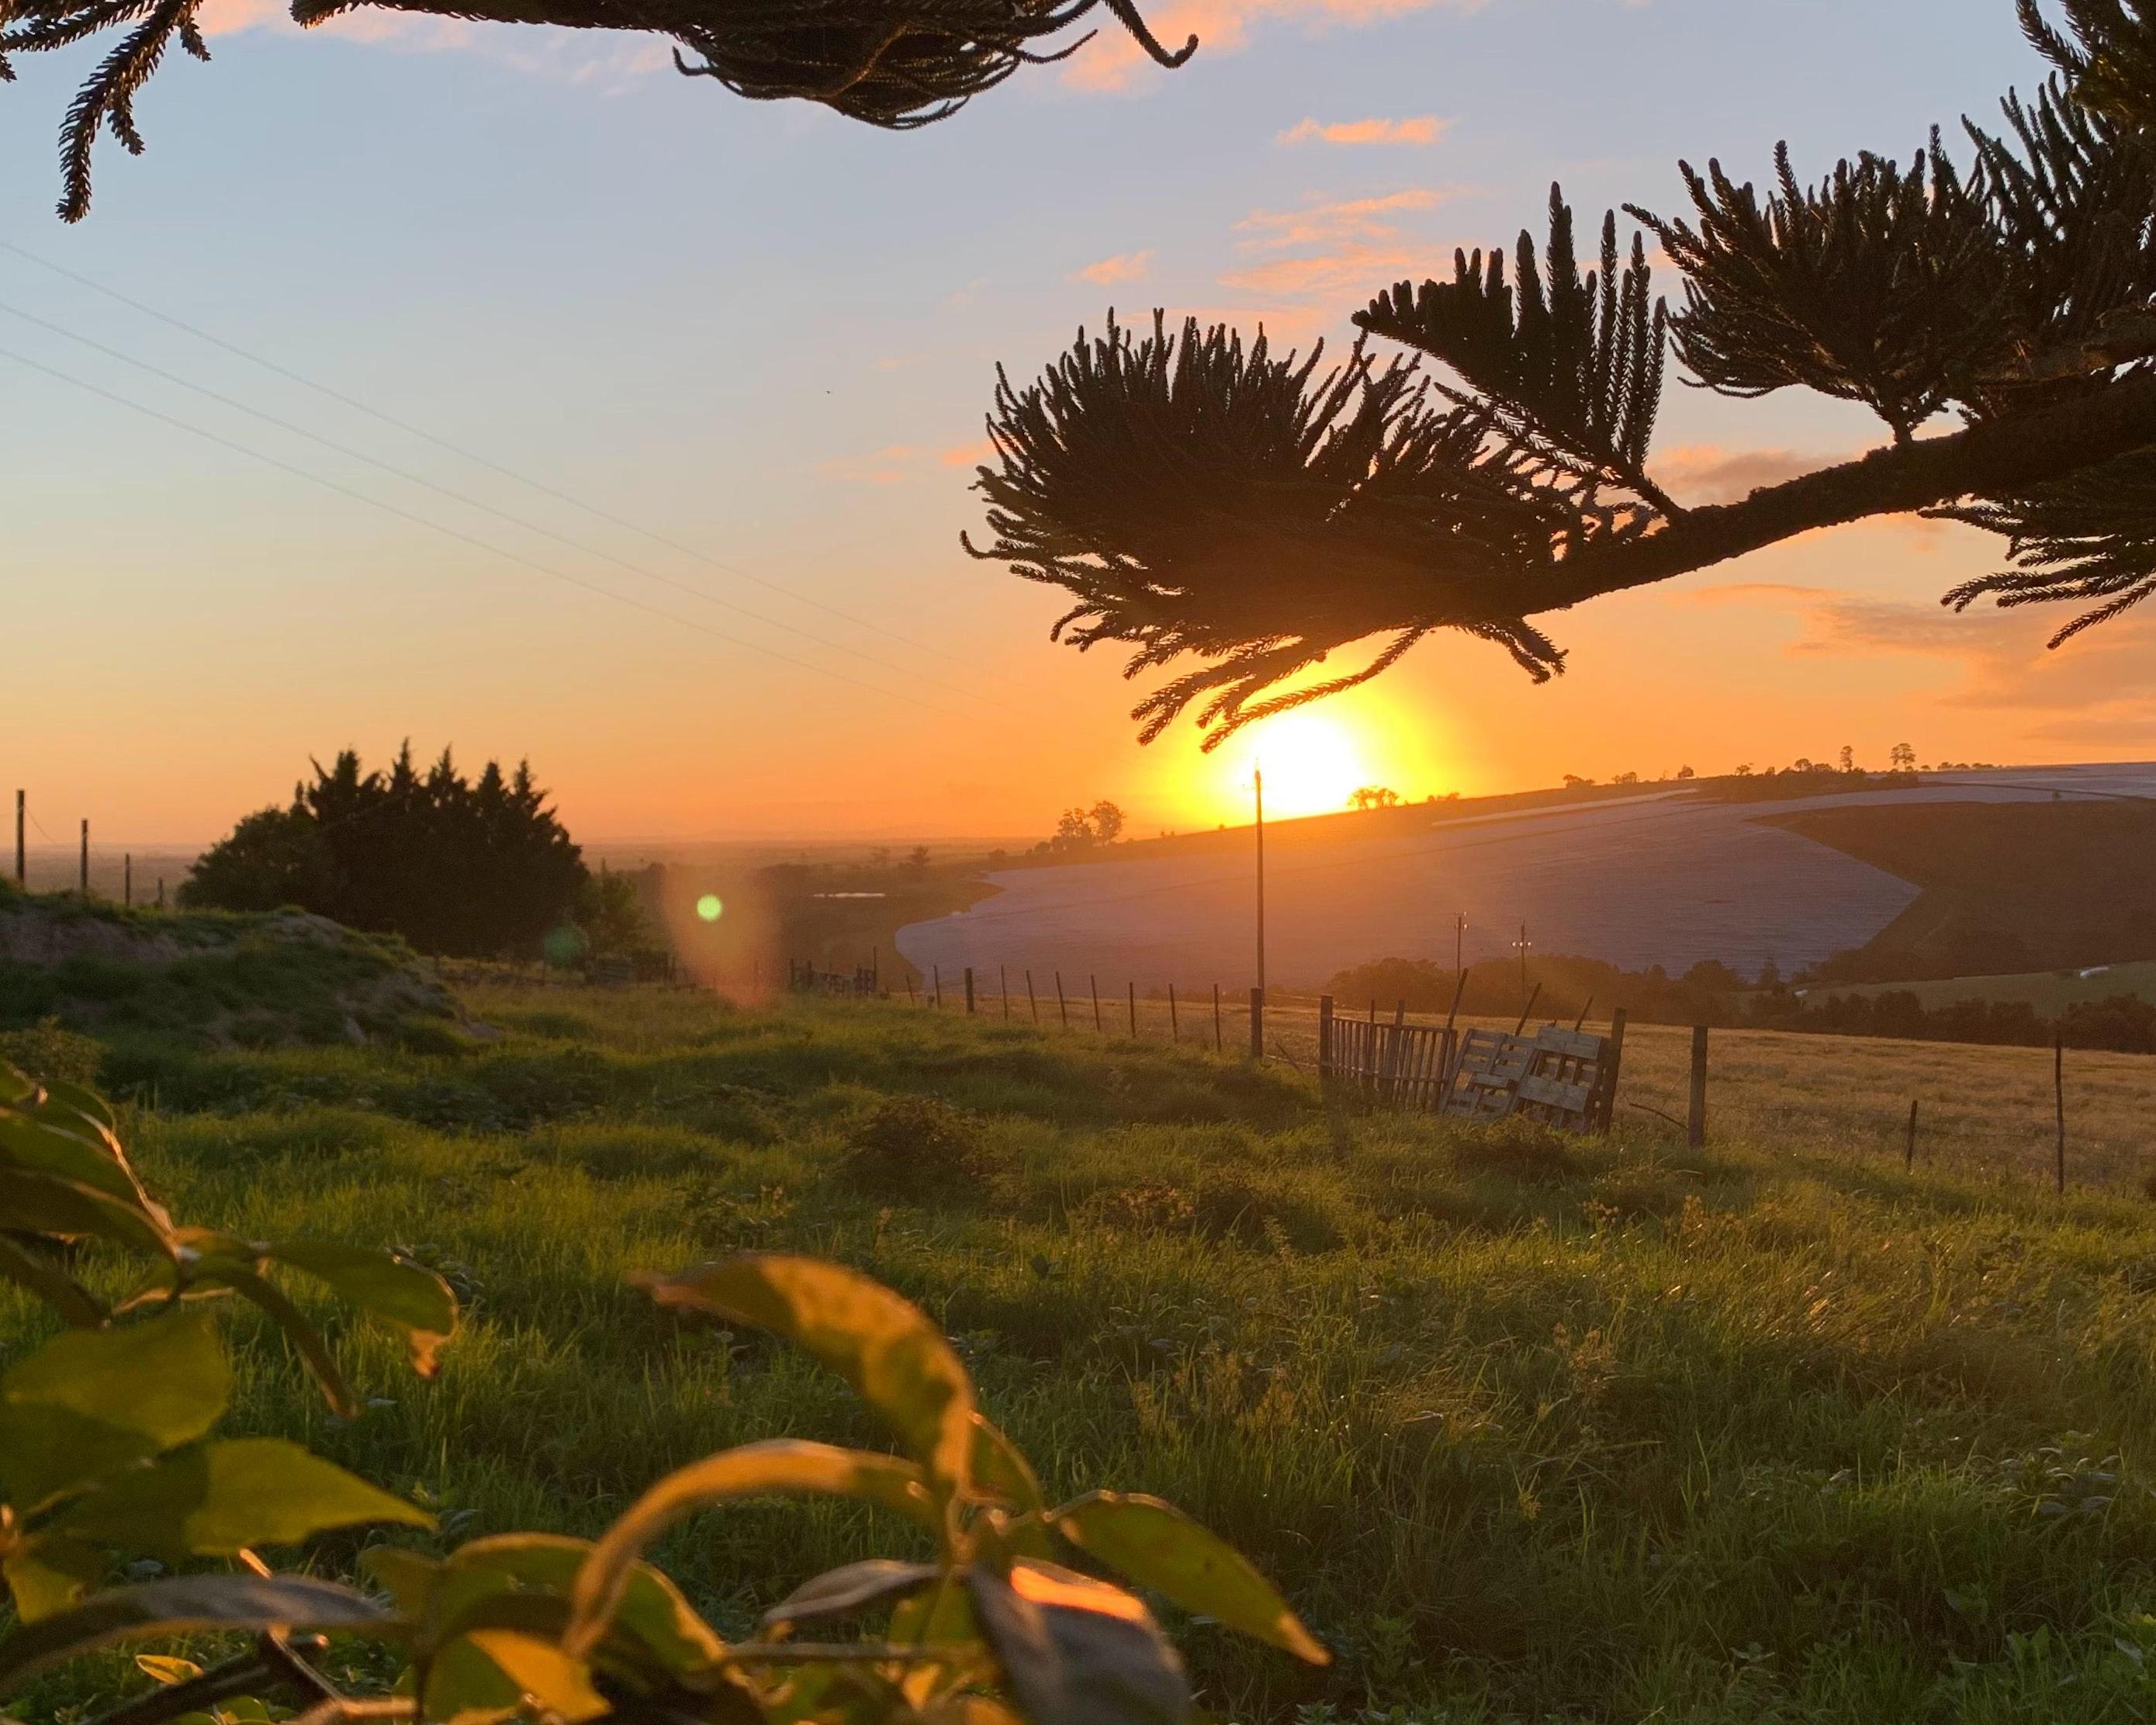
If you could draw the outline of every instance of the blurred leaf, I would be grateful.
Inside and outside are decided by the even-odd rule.
[[[106,1135],[117,1135],[117,1120],[108,1104],[94,1092],[64,1081],[49,1080],[44,1083],[44,1101],[33,1111],[41,1117],[48,1117],[54,1108],[79,1115]]]
[[[59,1236],[95,1236],[139,1251],[169,1257],[173,1246],[161,1218],[95,1186],[55,1173],[33,1172],[12,1165],[0,1167],[0,1226]]]
[[[355,1419],[361,1411],[322,1336],[276,1285],[260,1272],[252,1245],[230,1235],[203,1230],[182,1229],[177,1236],[182,1245],[197,1255],[187,1273],[192,1284],[227,1286],[260,1308],[286,1337],[321,1389],[333,1411],[341,1418]]]
[[[972,1469],[975,1487],[1001,1498],[1019,1513],[1045,1510],[1046,1507],[1040,1483],[1027,1458],[999,1428],[976,1411],[972,1417],[973,1433]]]
[[[28,1512],[68,1490],[204,1435],[223,1414],[232,1390],[229,1368],[210,1315],[183,1309],[116,1329],[71,1331],[58,1336],[0,1377],[0,1479],[18,1511]]]
[[[767,1329],[788,1340],[844,1377],[892,1428],[926,1471],[931,1487],[946,1499],[965,1488],[973,1446],[972,1385],[963,1364],[940,1331],[918,1308],[877,1281],[843,1267],[803,1257],[769,1254],[744,1254],[644,1285],[661,1305],[708,1312],[732,1322]]]
[[[465,1638],[501,1671],[521,1697],[527,1697],[543,1711],[570,1725],[578,1725],[608,1712],[610,1705],[593,1686],[583,1665],[550,1641],[506,1630],[475,1630]]]
[[[967,1572],[967,1582],[983,1633],[1003,1667],[1009,1687],[1031,1725],[1184,1725],[1191,1712],[1188,1686],[1178,1658],[1140,1601],[1120,1589],[1053,1565],[1023,1562],[1013,1567],[1008,1581],[978,1567]]]
[[[812,1579],[763,1615],[767,1627],[850,1615],[918,1590],[937,1581],[945,1572],[939,1566],[878,1558],[844,1564]]]
[[[0,1108],[13,1108],[33,1101],[38,1093],[38,1086],[25,1074],[4,1060],[0,1060]]]
[[[64,1322],[75,1327],[93,1328],[105,1322],[110,1312],[101,1301],[31,1248],[0,1235],[0,1276],[16,1284],[55,1309]]]
[[[17,1111],[0,1111],[0,1159],[22,1172],[49,1173],[81,1183],[165,1221],[165,1218],[137,1183],[116,1141],[89,1121],[75,1116],[48,1117]]]
[[[441,1589],[435,1608],[444,1629],[456,1627],[469,1601],[490,1582],[551,1589],[562,1614],[556,1628],[566,1623],[570,1595],[593,1548],[590,1541],[547,1534],[511,1534],[475,1540],[461,1548],[439,1568]],[[726,1645],[666,1576],[647,1563],[632,1566],[611,1624],[615,1635],[633,1640],[663,1670],[679,1678],[709,1671],[723,1659]]]
[[[1211,1616],[1229,1628],[1271,1644],[1317,1665],[1330,1663],[1330,1653],[1311,1635],[1272,1585],[1231,1546],[1169,1504],[1156,1497],[1101,1491],[1086,1495],[1055,1512],[1053,1522],[1065,1538],[1141,1585],[1151,1589],[1186,1610]]]
[[[423,1376],[433,1376],[439,1367],[439,1352],[455,1328],[458,1316],[456,1301],[446,1282],[432,1271],[387,1252],[326,1242],[290,1241],[270,1245],[268,1256],[322,1281],[352,1307],[397,1328],[407,1337],[414,1368]]]
[[[521,1690],[498,1665],[470,1640],[459,1636],[432,1651],[425,1660],[422,1717],[432,1725],[487,1725],[516,1717],[521,1703]]]
[[[113,1564],[105,1551],[85,1542],[48,1532],[31,1534],[13,1546],[1,1563],[18,1619],[28,1624],[71,1608],[103,1582]]]
[[[214,1630],[337,1630],[357,1633],[382,1630],[390,1621],[377,1604],[354,1589],[331,1582],[293,1576],[260,1577],[249,1574],[173,1577],[96,1594],[70,1610],[20,1628],[0,1644],[0,1691],[13,1686],[44,1666],[115,1642],[141,1636]]]
[[[797,1440],[771,1440],[730,1450],[677,1470],[649,1489],[594,1545],[573,1586],[574,1612],[565,1644],[574,1652],[585,1653],[596,1645],[621,1600],[634,1563],[666,1529],[689,1515],[730,1500],[774,1494],[810,1494],[852,1497],[907,1514],[933,1532],[942,1525],[922,1484],[921,1469],[895,1457]]]
[[[401,1615],[415,1620],[424,1615],[443,1565],[440,1561],[406,1548],[377,1543],[359,1553],[359,1567],[370,1580],[390,1596]]]
[[[169,1686],[203,1676],[203,1668],[193,1661],[169,1656],[144,1654],[136,1656],[136,1665],[161,1686]]]
[[[117,1478],[69,1509],[59,1524],[75,1535],[108,1541],[173,1561],[192,1555],[223,1555],[259,1544],[294,1543],[328,1528],[383,1521],[431,1528],[434,1519],[425,1512],[290,1443],[272,1438],[207,1442]]]

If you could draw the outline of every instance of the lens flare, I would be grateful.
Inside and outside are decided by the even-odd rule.
[[[721,900],[715,894],[706,894],[698,900],[696,906],[696,915],[705,922],[715,922],[721,916],[724,908]]]

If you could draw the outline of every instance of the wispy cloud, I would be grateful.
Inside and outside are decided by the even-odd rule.
[[[1178,0],[1146,13],[1149,25],[1161,41],[1177,47],[1190,34],[1199,37],[1202,53],[1215,55],[1235,52],[1247,46],[1250,27],[1258,20],[1292,19],[1312,27],[1363,25],[1440,5],[1461,12],[1480,11],[1486,0]],[[1077,86],[1094,90],[1122,90],[1132,83],[1134,76],[1151,64],[1127,31],[1106,30],[1069,63],[1065,80]]]
[[[1140,280],[1147,275],[1153,253],[1150,249],[1110,256],[1087,265],[1074,273],[1074,279],[1102,285],[1112,285]]]
[[[941,466],[971,468],[989,461],[996,454],[996,447],[992,440],[983,438],[975,441],[945,448],[938,453],[937,460]]]
[[[1739,501],[1754,491],[1853,458],[1848,454],[1824,455],[1804,454],[1784,449],[1732,449],[1717,444],[1682,445],[1654,454],[1650,464],[1655,479],[1680,502],[1692,508]]]
[[[316,33],[408,53],[470,52],[526,73],[567,84],[598,86],[613,94],[670,65],[668,45],[647,36],[606,32],[542,30],[528,27],[362,8],[311,27]],[[300,28],[290,20],[285,0],[206,0],[198,17],[205,35],[223,36],[257,29],[296,34]]]
[[[1401,218],[1435,209],[1451,194],[1436,188],[1416,187],[1353,199],[1314,200],[1291,210],[1255,210],[1236,224],[1237,248],[1245,258],[1219,277],[1223,287],[1277,304],[1270,321],[1279,325],[1331,323],[1342,311],[1399,279],[1430,274],[1448,265],[1450,251],[1414,235]]]
[[[817,470],[822,476],[843,482],[880,485],[896,485],[914,475],[918,460],[926,452],[920,446],[895,444],[864,456],[834,458],[819,464]]]
[[[1277,134],[1276,142],[1291,146],[1313,142],[1343,146],[1403,146],[1434,145],[1445,134],[1452,122],[1431,116],[1396,119],[1374,117],[1354,121],[1322,123],[1312,116]]]

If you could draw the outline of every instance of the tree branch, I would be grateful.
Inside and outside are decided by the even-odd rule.
[[[2010,495],[2156,444],[2156,373],[2127,378],[2063,406],[2025,416],[1987,422],[1950,436],[1882,449],[1862,459],[1754,492],[1741,503],[1694,509],[1646,536],[1589,547],[1516,593],[1523,616],[1568,608],[1593,598],[1652,583],[1738,557],[1808,531],[1874,516],[1910,512],[1964,497]]]

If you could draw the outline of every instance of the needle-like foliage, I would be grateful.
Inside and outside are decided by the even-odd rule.
[[[906,130],[935,123],[1010,76],[1019,66],[1065,58],[1086,39],[1050,44],[1101,6],[1162,65],[1179,67],[1196,49],[1195,36],[1173,53],[1155,39],[1132,0],[292,0],[292,17],[305,26],[367,4],[460,19],[571,28],[644,30],[673,39],[678,69],[755,100],[808,99],[880,128]],[[63,126],[63,219],[78,220],[89,208],[90,151],[101,126],[108,126],[131,152],[142,147],[132,121],[133,98],[173,39],[207,59],[195,17],[202,0],[0,0],[0,79],[10,78],[7,54],[57,49],[114,28],[131,27],[82,88]]]
[[[1999,501],[1981,501],[1933,511],[2008,537],[2010,567],[1962,584],[1945,597],[1958,611],[1985,597],[2006,608],[2042,603],[2075,603],[2093,606],[2058,630],[2051,641],[2055,647],[2156,594],[2156,451],[2143,449],[2024,495]]]
[[[2156,125],[2156,9],[2142,0],[2061,0],[2066,29],[2059,29],[2046,18],[2039,0],[2016,0],[2020,23],[2030,41],[2072,81],[2076,100],[2124,124],[2145,128]]]

